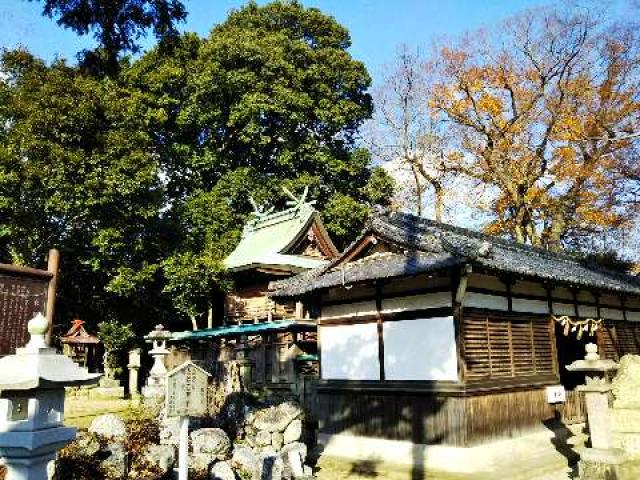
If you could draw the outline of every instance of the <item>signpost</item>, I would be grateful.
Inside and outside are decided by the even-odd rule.
[[[189,416],[201,416],[207,414],[207,395],[209,374],[190,360],[167,373],[166,413],[167,417],[180,417],[178,480],[188,480],[188,454]]]

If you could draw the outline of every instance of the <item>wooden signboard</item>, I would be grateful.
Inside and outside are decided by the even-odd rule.
[[[209,374],[204,370],[190,361],[188,361],[167,373],[166,417],[178,417],[201,416],[207,414],[207,391]]]
[[[188,480],[188,433],[190,416],[201,416],[207,414],[207,395],[209,374],[204,370],[190,361],[188,361],[167,373],[166,411],[166,417],[180,417],[180,424],[178,458],[178,480]]]
[[[0,356],[11,354],[15,353],[16,347],[24,345],[28,339],[26,326],[28,321],[38,313],[45,313],[48,286],[50,278],[44,270],[41,276],[33,275],[25,275],[18,271],[4,271],[0,267]]]

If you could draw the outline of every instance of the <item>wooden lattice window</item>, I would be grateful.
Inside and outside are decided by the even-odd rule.
[[[606,358],[617,361],[626,354],[640,354],[640,324],[631,322],[617,321],[609,321],[604,324],[602,328],[598,330],[598,341],[601,354]]]
[[[467,380],[488,379],[503,379],[556,374],[552,331],[550,321],[545,319],[512,317],[471,313],[465,313],[463,324],[464,351]]]

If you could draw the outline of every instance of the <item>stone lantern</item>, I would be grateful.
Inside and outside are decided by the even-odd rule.
[[[152,343],[152,348],[149,353],[154,358],[154,363],[150,371],[146,385],[143,390],[143,396],[148,399],[159,399],[163,398],[165,394],[167,371],[165,363],[165,359],[170,353],[166,346],[167,340],[171,339],[172,335],[170,331],[164,329],[163,325],[157,325],[154,330],[145,337],[146,341]]]
[[[65,387],[96,384],[101,374],[90,374],[86,368],[80,367],[67,356],[57,354],[55,349],[47,347],[45,338],[49,325],[48,321],[41,313],[28,322],[28,328],[31,338],[26,347],[17,349],[16,354],[0,359],[0,455],[3,459],[8,472],[8,480],[47,480],[47,464],[54,459],[57,451],[75,439],[77,429],[63,426]]]
[[[610,373],[618,369],[618,364],[611,360],[602,360],[597,352],[597,345],[590,343],[586,345],[586,354],[584,359],[576,361],[566,367],[568,371],[585,373],[586,379],[585,385],[578,386],[578,391],[584,392],[591,448],[585,448],[580,455],[580,479],[622,478],[618,475],[619,466],[625,461],[625,455],[621,450],[612,448],[612,438],[609,404],[609,398],[612,386],[609,380]]]

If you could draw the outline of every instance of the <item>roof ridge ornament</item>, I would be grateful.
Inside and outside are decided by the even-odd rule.
[[[291,199],[286,202],[287,206],[295,208],[299,208],[306,205],[315,205],[317,200],[307,201],[307,197],[309,192],[309,186],[307,185],[304,189],[303,193],[300,197],[296,197],[289,189],[283,186],[282,189],[287,196]]]
[[[265,218],[273,212],[275,208],[274,206],[267,207],[266,203],[259,205],[256,203],[252,196],[249,196],[249,200],[254,210],[252,214],[260,220]]]

